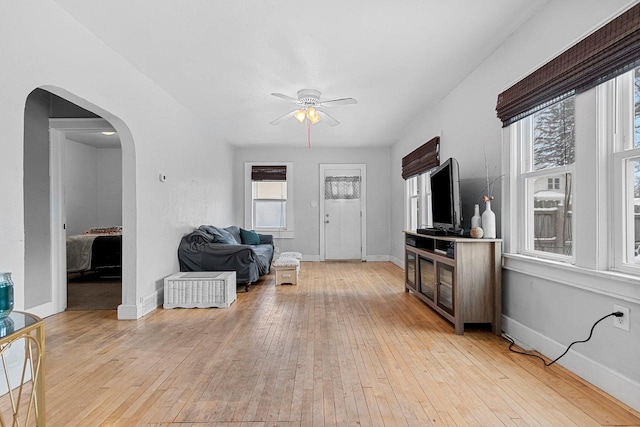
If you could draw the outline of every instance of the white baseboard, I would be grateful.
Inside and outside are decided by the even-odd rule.
[[[390,261],[390,257],[387,255],[370,255],[366,257],[365,261],[370,262],[383,262]],[[302,260],[300,261],[318,262],[322,261],[321,260],[319,255],[303,255]]]
[[[387,255],[368,255],[370,256],[366,256],[366,261],[369,262],[388,262],[389,260],[389,256]]]
[[[390,256],[389,259],[389,261],[393,263],[399,267],[403,269],[404,269],[404,260],[396,258],[397,257]]]
[[[117,316],[118,320],[135,320],[141,317],[138,313],[140,311],[141,313],[141,305],[139,310],[138,305],[128,305],[122,304],[118,306],[117,312]]]
[[[640,383],[628,378],[609,368],[572,350],[571,350],[561,359],[556,363],[560,365],[636,410],[640,410]],[[567,347],[508,317],[502,316],[502,322],[503,330],[518,343],[522,343],[522,347],[531,348],[552,359],[563,353]]]

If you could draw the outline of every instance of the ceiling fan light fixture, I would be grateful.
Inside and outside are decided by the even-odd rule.
[[[304,120],[307,114],[307,112],[303,109],[299,109],[301,110],[297,110],[294,114],[295,119],[302,123]]]
[[[320,118],[317,111],[314,107],[308,107],[307,110],[306,116],[309,121],[313,124],[319,123],[320,119]]]

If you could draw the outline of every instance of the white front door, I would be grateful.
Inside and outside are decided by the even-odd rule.
[[[362,177],[360,169],[325,169],[323,178],[324,186],[324,215],[322,219],[324,224],[324,237],[325,246],[324,260],[341,260],[362,259],[362,202]]]

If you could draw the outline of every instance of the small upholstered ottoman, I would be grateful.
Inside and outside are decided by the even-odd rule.
[[[280,285],[286,283],[297,285],[300,262],[297,258],[280,257],[272,263],[276,271],[276,285]]]
[[[163,306],[165,309],[178,308],[191,308],[228,307],[237,299],[236,290],[236,271],[230,272],[183,272],[172,275],[164,279],[164,302]]]
[[[302,254],[299,252],[282,252],[279,258],[295,258],[299,260],[303,259],[302,258]]]

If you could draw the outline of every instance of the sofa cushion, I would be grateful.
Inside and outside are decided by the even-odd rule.
[[[230,233],[238,243],[238,244],[242,243],[242,240],[240,232],[240,228],[237,226],[229,226],[224,228],[224,230]]]
[[[260,238],[256,232],[252,230],[246,230],[242,228],[240,228],[240,233],[242,244],[251,245],[256,245],[261,243]]]
[[[240,243],[234,236],[232,233],[225,229],[220,228],[213,226],[200,226],[199,230],[203,231],[212,236],[213,236],[213,243],[231,244],[236,245]]]
[[[227,231],[222,229],[220,229],[220,236],[216,236],[216,242],[225,244],[236,245],[240,243],[235,239],[233,235]]]

